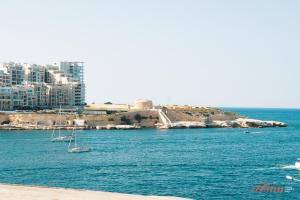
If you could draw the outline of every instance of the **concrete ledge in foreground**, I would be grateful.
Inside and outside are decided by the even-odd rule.
[[[136,195],[116,193],[85,190],[68,189],[60,188],[53,188],[34,186],[19,185],[7,184],[0,184],[0,200],[82,200],[86,199],[91,200],[184,200],[184,198],[175,197],[159,196],[150,196]]]

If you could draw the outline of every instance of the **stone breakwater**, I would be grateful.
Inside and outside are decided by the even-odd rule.
[[[75,113],[62,113],[59,119],[56,113],[27,112],[5,113],[0,113],[0,130],[41,130],[64,129],[68,130],[77,129],[105,129],[109,130],[114,129],[127,129],[150,128],[256,128],[279,127],[287,127],[286,123],[274,121],[266,121],[247,118],[235,113],[224,112],[218,109],[207,109],[187,111],[175,110],[157,110],[153,109],[149,110],[130,112],[123,112],[110,114],[94,115],[89,115],[83,114],[79,115],[75,115]],[[81,122],[78,124],[75,122]]]

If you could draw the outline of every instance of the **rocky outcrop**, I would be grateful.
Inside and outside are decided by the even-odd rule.
[[[243,118],[239,118],[233,121],[240,125],[240,127],[245,128],[251,128],[256,127],[254,128],[271,127],[286,127],[287,125],[286,123],[275,121],[266,121],[253,119]]]
[[[266,121],[254,119],[244,118],[239,118],[235,120],[223,121],[216,120],[211,122],[212,123],[207,124],[207,127],[220,128],[258,128],[277,127],[286,127],[287,125],[286,123],[274,121]]]
[[[256,128],[277,127],[286,127],[287,125],[286,123],[274,121],[266,121],[254,119],[243,117],[236,113],[230,112],[223,112],[222,110],[218,109],[211,108],[205,109],[202,108],[201,110],[189,111],[167,110],[165,112],[169,118],[173,122],[167,127],[172,128],[180,128],[184,127],[188,128],[193,127],[202,128],[206,127],[207,128]]]
[[[178,121],[180,122],[175,122],[171,123],[170,129],[171,128],[204,128],[208,126],[203,122],[186,121]]]
[[[111,125],[101,126],[96,126],[96,129],[99,130],[110,130],[114,129],[123,130],[133,129],[137,129],[141,128],[140,126],[136,125],[119,125],[109,124]]]

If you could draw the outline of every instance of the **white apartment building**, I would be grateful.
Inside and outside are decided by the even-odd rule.
[[[59,64],[43,65],[10,62],[8,63],[3,63],[2,68],[0,68],[0,110],[20,110],[24,109],[28,110],[39,109],[48,109],[61,107],[65,108],[78,107],[84,106],[85,102],[85,86],[83,74],[84,68],[83,62],[60,62]]]

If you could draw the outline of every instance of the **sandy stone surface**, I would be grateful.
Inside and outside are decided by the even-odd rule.
[[[153,196],[147,196],[126,194],[106,192],[95,191],[85,190],[81,190],[58,188],[53,188],[32,186],[18,185],[4,184],[0,184],[0,200],[184,200],[184,198],[173,197]]]

